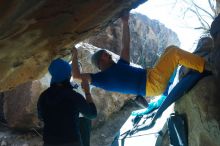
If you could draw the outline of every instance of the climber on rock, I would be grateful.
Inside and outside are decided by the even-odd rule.
[[[161,97],[159,100],[152,103],[149,103],[149,107],[151,105],[155,105],[160,107],[156,114],[154,119],[158,118],[163,112],[165,110],[174,102],[180,98],[195,85],[197,81],[204,77],[213,74],[210,72],[204,72],[201,74],[188,68],[182,66],[179,71],[179,82],[170,92],[167,97]],[[210,33],[212,37],[212,38],[205,36],[207,37],[202,37],[199,41],[197,47],[193,53],[204,58],[205,59],[209,61],[211,60],[210,55],[212,52],[212,50],[217,50],[220,46],[220,13],[214,20],[211,25]],[[135,115],[141,115],[146,114],[150,112],[150,108],[148,108],[141,111],[136,111],[131,114]]]
[[[77,79],[86,79],[93,85],[97,87],[102,88],[108,91],[119,92],[119,93],[139,95],[138,97],[154,96],[162,94],[166,88],[170,77],[179,64],[189,68],[202,72],[206,69],[210,69],[210,67],[203,58],[183,50],[175,46],[171,46],[167,47],[164,53],[160,58],[156,65],[153,68],[145,69],[134,67],[130,65],[130,39],[129,22],[128,24],[129,16],[129,12],[121,17],[122,22],[123,26],[122,43],[122,49],[119,60],[117,63],[113,61],[112,57],[107,50],[100,50],[93,54],[92,59],[92,63],[101,71],[97,73],[81,73],[77,67],[77,49],[73,46],[72,53],[72,65],[76,67],[73,68],[73,77]],[[145,99],[141,97],[140,101],[145,105],[148,105]]]
[[[161,108],[157,111],[160,113],[160,116],[163,112],[165,110],[174,102],[178,99],[182,97],[188,91],[194,86],[196,82],[200,80],[201,78],[211,74],[211,72],[203,72],[202,74],[190,69],[183,66],[182,66],[179,71],[178,73],[179,81],[176,85],[176,86],[171,89],[169,89],[171,84],[172,84],[176,75],[177,71],[176,69],[169,81],[167,88],[163,94],[155,100],[151,102],[150,102],[148,107],[144,109],[135,111],[132,112],[132,115],[135,116],[145,115],[151,112],[156,109]],[[211,50],[213,47],[213,42],[212,38],[208,37],[201,37],[199,41],[196,48],[193,53],[194,54],[198,55],[206,59],[207,60],[209,60],[210,56]],[[183,80],[183,81],[180,80],[184,79]],[[162,107],[162,108],[159,107],[163,106]]]

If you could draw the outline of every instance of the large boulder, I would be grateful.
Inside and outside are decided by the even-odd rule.
[[[9,127],[17,129],[21,129],[23,130],[30,129],[37,126],[38,122],[36,111],[36,106],[37,100],[42,89],[41,85],[39,81],[35,81],[31,82],[31,81],[21,85],[10,91],[5,92],[4,95],[4,112],[5,118]]]
[[[90,35],[98,32],[107,26],[107,25],[121,16],[122,11],[131,9],[146,1],[147,0],[112,0],[114,1],[104,0],[101,1],[97,0],[83,1],[75,0],[22,0],[24,1],[16,0],[6,0],[1,1],[0,10],[0,65],[1,70],[0,75],[0,91],[4,91],[31,80],[38,79],[46,73],[46,69],[51,60],[61,53],[64,48],[85,39]]]
[[[196,86],[188,93],[184,96],[177,102],[174,109],[180,113],[184,113],[187,115],[188,131],[189,136],[188,134],[189,145],[194,146],[219,146],[220,142],[220,110],[219,105],[220,99],[219,92],[218,94],[219,87],[217,84],[215,77],[211,76],[204,78],[198,82]]]
[[[4,113],[4,117],[7,122],[7,125],[12,128],[23,130],[29,130],[33,128],[39,127],[39,121],[37,115],[37,103],[40,93],[48,87],[50,83],[50,75],[46,74],[44,77],[39,80],[31,81],[22,84],[13,89],[14,90],[7,91],[3,93],[4,101],[4,107],[3,109]]]
[[[211,58],[208,59],[212,65],[213,71],[213,75],[208,76],[202,79],[185,95],[181,99],[177,101],[175,105],[175,109],[177,112],[186,114],[187,118],[188,128],[188,134],[189,145],[196,146],[218,146],[220,143],[220,111],[219,104],[220,100],[219,96],[220,80],[220,68],[219,63],[220,59],[219,58],[220,50],[217,48],[213,48],[211,42],[206,39],[201,39],[198,44],[198,48],[203,46],[200,45],[204,45],[202,51],[209,50],[211,46]]]

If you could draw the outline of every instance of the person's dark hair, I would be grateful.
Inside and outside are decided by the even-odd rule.
[[[99,64],[98,64],[101,56],[102,54],[103,53],[107,51],[103,49],[102,49],[96,52],[92,55],[91,60],[92,64],[96,66],[98,68],[99,68]]]

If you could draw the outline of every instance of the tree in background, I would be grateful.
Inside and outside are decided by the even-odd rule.
[[[179,2],[184,3],[185,6],[182,11],[183,13],[183,17],[187,17],[185,16],[190,13],[194,15],[198,18],[198,20],[201,25],[195,28],[196,29],[200,29],[204,31],[204,34],[208,34],[210,29],[210,22],[212,22],[213,21],[208,22],[207,20],[214,20],[214,19],[218,14],[220,11],[220,0],[206,0],[209,7],[209,9],[202,7],[200,3],[202,2],[199,0],[176,0],[176,4],[177,3]]]

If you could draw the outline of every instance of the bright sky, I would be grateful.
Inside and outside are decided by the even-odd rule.
[[[189,13],[184,17],[183,16],[183,12],[185,9],[184,7],[186,6],[182,1],[178,0],[178,4],[176,2],[177,0],[148,0],[148,1],[140,6],[136,9],[131,11],[134,12],[138,12],[148,16],[149,18],[158,20],[166,26],[176,32],[181,42],[181,48],[185,50],[192,51],[196,46],[197,41],[201,35],[202,34],[201,30],[198,30],[192,29],[201,25],[198,23],[198,19],[193,15]],[[210,11],[210,9],[208,6],[208,0],[193,0],[196,1],[194,2],[199,1],[199,5],[205,9],[206,10]],[[210,24],[212,20],[209,20]]]

